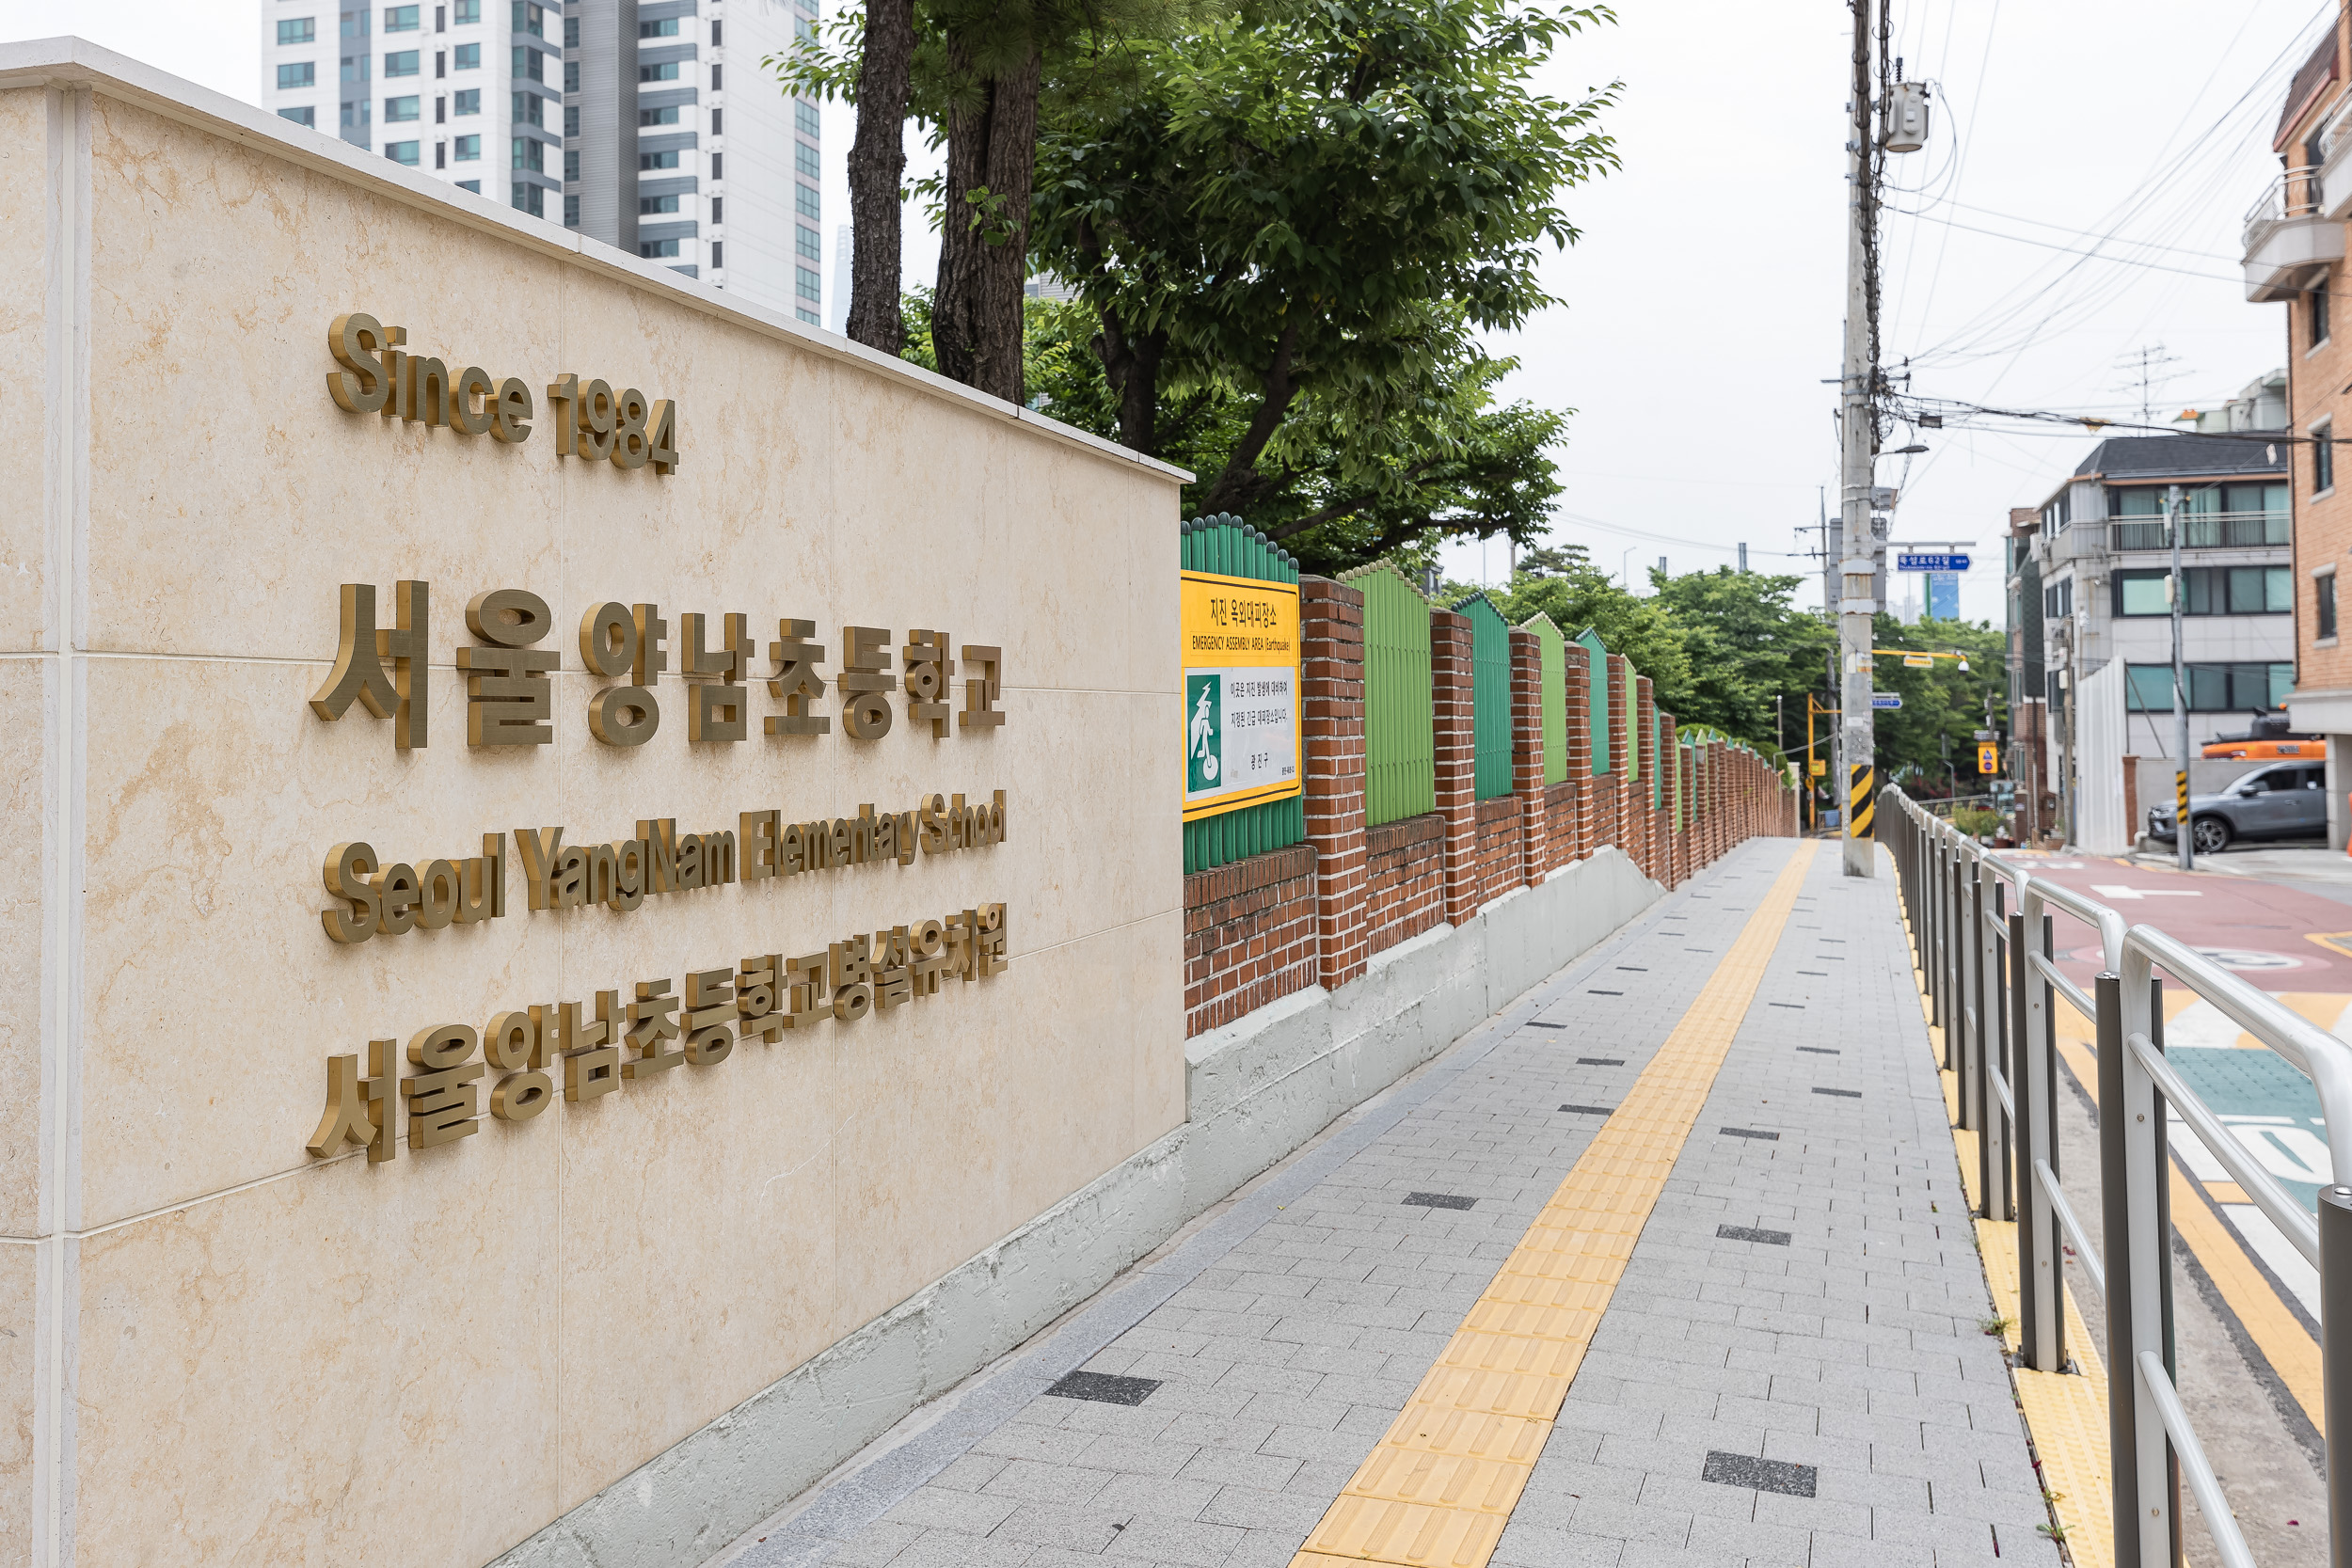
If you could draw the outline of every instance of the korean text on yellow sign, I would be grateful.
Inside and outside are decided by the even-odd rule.
[[[1182,574],[1181,613],[1185,779],[1184,818],[1188,821],[1302,793],[1303,766],[1297,703],[1299,657],[1299,594],[1295,584],[1185,571]]]

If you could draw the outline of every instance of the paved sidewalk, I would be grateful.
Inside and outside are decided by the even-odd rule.
[[[1797,845],[1760,840],[1744,847],[1263,1182],[1232,1209],[961,1392],[927,1428],[888,1438],[731,1560],[744,1568],[784,1565],[1064,1564],[1099,1559],[1228,1568],[1287,1564],[1405,1406],[1489,1282],[1709,977]],[[1817,854],[1772,963],[1638,1243],[1491,1561],[1513,1568],[1613,1565],[2057,1562],[1998,1344],[1978,1327],[1990,1311],[1888,878],[1849,882],[1832,852]]]

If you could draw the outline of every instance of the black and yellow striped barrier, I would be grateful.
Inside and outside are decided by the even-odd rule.
[[[1871,835],[1875,803],[1875,778],[1873,766],[1869,764],[1851,764],[1849,768],[1849,837],[1860,838]]]

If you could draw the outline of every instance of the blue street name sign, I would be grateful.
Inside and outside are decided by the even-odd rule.
[[[1878,710],[1886,710],[1900,709],[1902,705],[1902,698],[1899,692],[1873,692],[1871,702],[1872,708]]]
[[[1970,568],[1971,561],[1968,555],[1962,553],[1918,553],[1899,552],[1898,556],[1897,570],[1908,572],[1964,572]]]

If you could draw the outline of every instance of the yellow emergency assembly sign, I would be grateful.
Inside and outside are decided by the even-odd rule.
[[[1996,743],[1980,743],[1978,748],[1978,769],[1980,774],[1991,775],[1999,772],[1998,748]]]
[[[1298,712],[1300,638],[1299,591],[1296,585],[1185,570],[1180,583],[1185,774],[1184,820],[1190,821],[1247,806],[1298,796],[1303,790],[1303,742]]]

